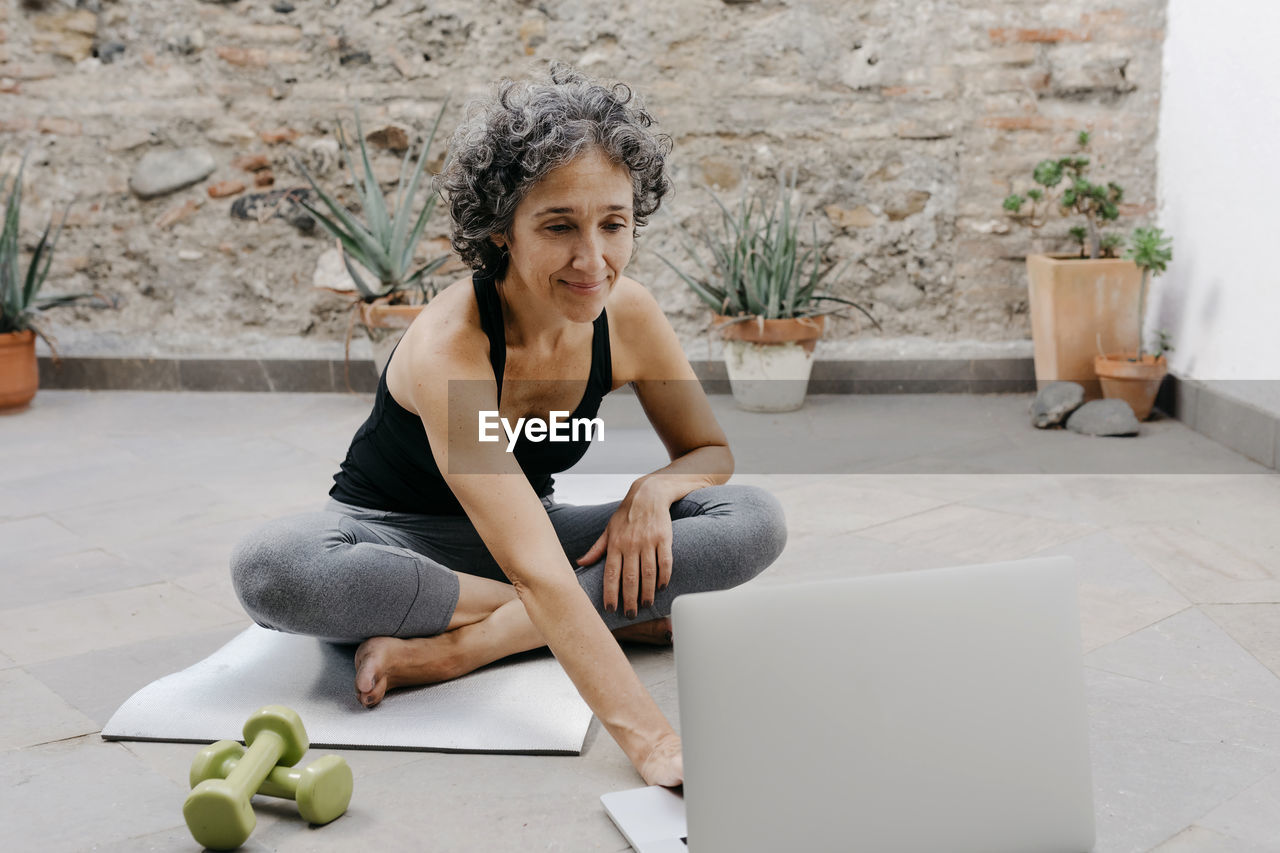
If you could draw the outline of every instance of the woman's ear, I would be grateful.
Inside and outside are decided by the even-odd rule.
[[[498,249],[502,249],[506,248],[507,242],[504,234],[492,234],[489,239]]]

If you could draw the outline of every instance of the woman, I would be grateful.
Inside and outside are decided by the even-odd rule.
[[[231,561],[236,590],[248,613],[263,627],[359,643],[355,691],[370,708],[391,688],[451,679],[509,655],[549,645],[578,690],[648,784],[678,785],[683,777],[679,738],[631,669],[616,640],[671,642],[670,604],[682,593],[732,587],[753,578],[782,553],[786,527],[777,498],[755,486],[727,485],[734,459],[670,324],[648,290],[622,273],[633,253],[635,235],[670,187],[664,172],[668,141],[649,132],[651,120],[625,86],[603,87],[558,64],[546,82],[502,83],[495,99],[473,103],[450,145],[450,159],[440,179],[453,215],[452,246],[476,273],[445,289],[428,304],[402,338],[381,377],[371,415],[354,437],[325,510],[271,521],[238,544]],[[558,411],[592,419],[604,394],[630,382],[673,461],[634,482],[622,500],[590,507],[555,503],[552,474],[567,469],[585,453],[589,441],[547,442],[480,441],[479,413],[495,411],[509,423]]]

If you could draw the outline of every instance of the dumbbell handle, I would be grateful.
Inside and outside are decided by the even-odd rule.
[[[230,786],[247,800],[257,791],[276,766],[279,759],[285,752],[286,745],[282,737],[273,730],[260,731],[225,779]]]
[[[296,799],[297,788],[302,775],[302,770],[277,765],[271,770],[258,789],[256,793],[264,796],[289,799]],[[232,757],[225,760],[216,770],[216,777],[227,778],[239,764],[239,760]]]

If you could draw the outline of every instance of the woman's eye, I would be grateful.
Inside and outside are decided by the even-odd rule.
[[[570,229],[570,226],[562,224],[548,226],[548,230],[554,233],[562,233]]]
[[[610,223],[605,226],[606,229],[612,232],[618,232],[624,230],[627,226],[623,223]]]

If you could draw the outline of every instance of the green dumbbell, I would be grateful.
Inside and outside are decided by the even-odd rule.
[[[320,825],[327,824],[344,814],[349,804],[353,788],[353,775],[348,765],[341,756],[329,755],[313,761],[304,768],[294,769],[278,766],[272,770],[257,791],[259,795],[296,800],[301,816],[310,823]],[[196,788],[202,781],[227,777],[234,771],[246,749],[235,741],[223,740],[207,746],[199,752],[193,762],[189,775],[191,787]]]
[[[256,711],[245,724],[243,734],[248,748],[226,778],[204,779],[187,796],[182,812],[196,842],[214,850],[229,850],[240,846],[248,839],[257,822],[250,801],[277,764],[290,767],[297,763],[309,748],[309,742],[300,718],[292,709],[278,705],[270,705]]]

